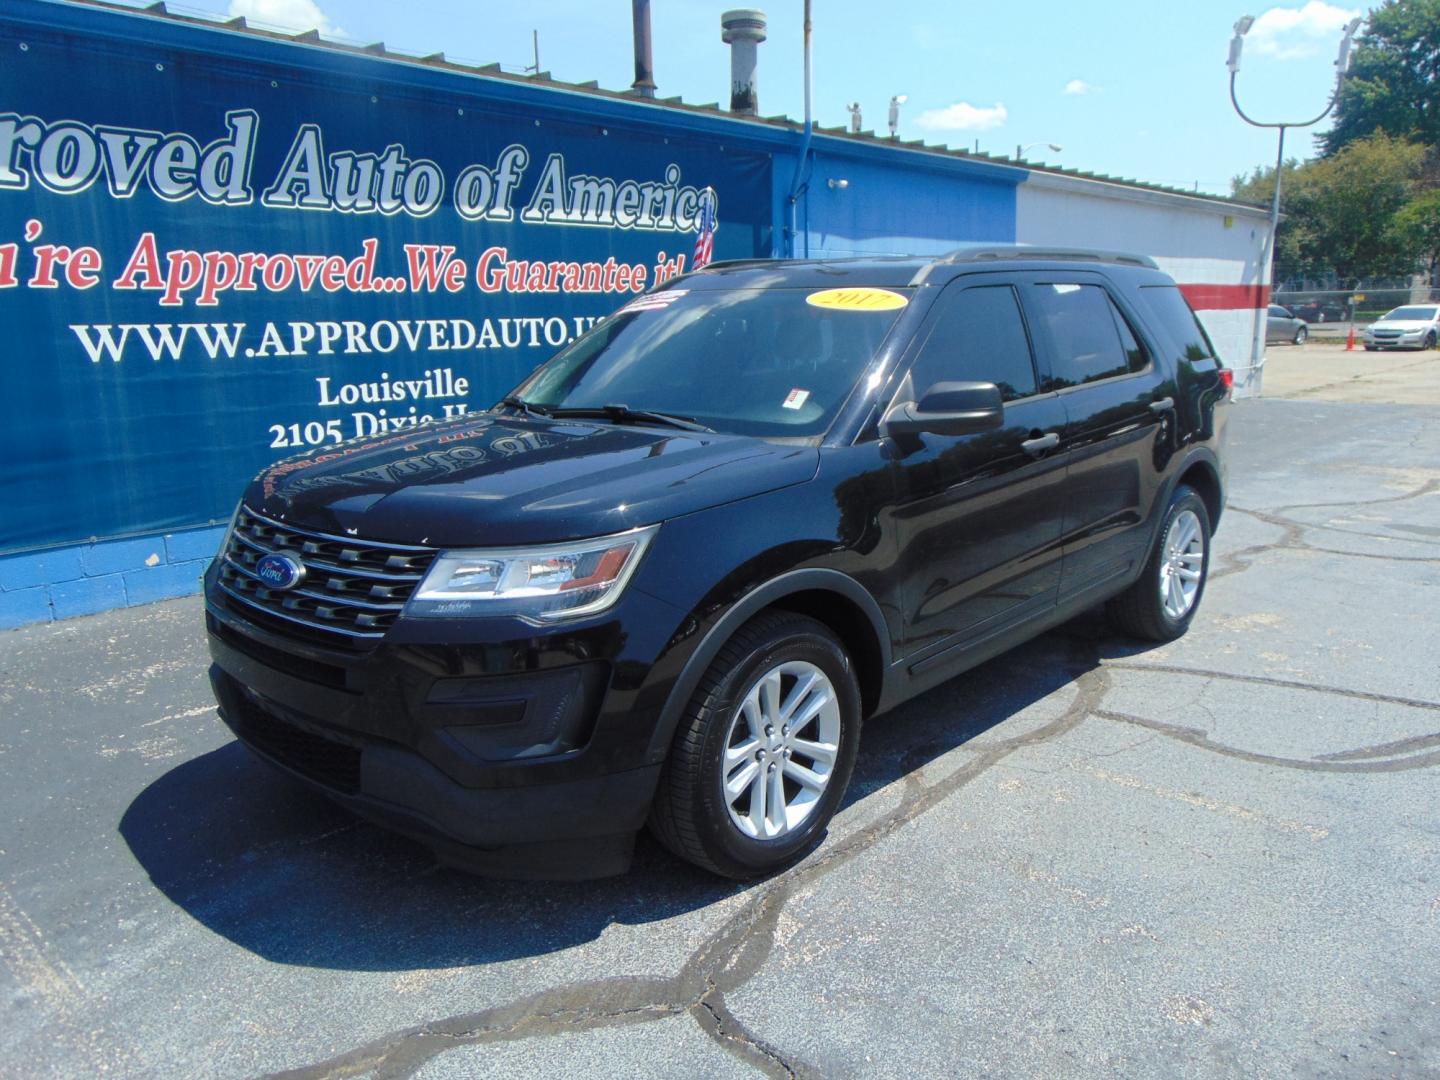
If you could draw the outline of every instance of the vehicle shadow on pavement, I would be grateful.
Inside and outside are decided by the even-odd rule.
[[[485,880],[439,866],[421,845],[365,823],[256,760],[238,743],[233,742],[173,768],[140,793],[123,814],[118,830],[157,889],[194,919],[235,944],[273,962],[341,970],[380,971],[458,967],[542,955],[594,940],[611,924],[637,925],[660,921],[716,903],[754,886],[719,879],[677,860],[642,832],[630,874],[588,883]],[[1098,663],[1103,630],[1081,621],[1038,639],[937,688],[868,725],[845,806],[851,806],[1048,698]]]

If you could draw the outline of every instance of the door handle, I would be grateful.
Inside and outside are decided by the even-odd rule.
[[[1021,446],[1024,451],[1033,455],[1038,455],[1059,446],[1060,440],[1058,433],[1052,432],[1044,435],[1022,441]]]
[[[1150,411],[1157,414],[1172,411],[1175,406],[1174,398],[1168,396],[1154,401],[1149,406]]]

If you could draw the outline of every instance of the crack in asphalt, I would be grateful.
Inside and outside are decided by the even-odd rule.
[[[1246,750],[1215,741],[1204,731],[1135,715],[1107,710],[1098,710],[1093,714],[1099,718],[1141,727],[1205,750],[1255,763],[1305,771],[1344,773],[1370,773],[1406,771],[1431,767],[1440,763],[1440,750],[1382,761],[1357,760],[1353,761],[1334,760],[1334,756],[1310,759],[1289,758]],[[1374,747],[1348,753],[1358,756],[1379,749]]]
[[[1270,511],[1262,511],[1231,504],[1226,508],[1284,530],[1283,535],[1276,541],[1254,545],[1221,554],[1219,567],[1211,567],[1210,580],[1221,578],[1248,569],[1258,556],[1274,550],[1292,550],[1396,562],[1440,563],[1440,557],[1389,555],[1372,552],[1357,552],[1316,546],[1305,539],[1304,534],[1307,530],[1316,529],[1407,543],[1417,543],[1406,539],[1343,529],[1335,526],[1299,521],[1287,516],[1287,512],[1304,509],[1334,509],[1363,507],[1408,501],[1430,494],[1440,489],[1440,479],[1432,479],[1407,492],[1368,500],[1287,504]]]
[[[1289,504],[1276,507],[1273,512],[1278,513],[1300,509],[1315,509],[1338,508],[1358,506],[1367,506],[1411,500],[1431,493],[1440,489],[1440,479],[1433,479],[1424,482],[1420,487],[1403,493],[1366,500]]]
[[[1196,668],[1162,663],[1140,663],[1110,660],[1102,660],[1103,667],[1131,671],[1154,672],[1271,686],[1287,689],[1293,689],[1387,704],[1391,704],[1432,711],[1440,711],[1440,702],[1435,702],[1368,691],[1323,685],[1273,677]]]
[[[941,779],[927,785],[917,772],[907,773],[901,786],[901,803],[880,818],[825,847],[794,868],[757,887],[754,895],[684,961],[677,975],[667,978],[607,978],[566,984],[475,1013],[461,1014],[397,1031],[320,1062],[267,1075],[266,1080],[332,1080],[364,1074],[383,1080],[410,1076],[437,1055],[458,1047],[667,1019],[688,1012],[703,1031],[728,1053],[774,1077],[810,1078],[820,1071],[787,1055],[751,1033],[725,1005],[724,995],[742,987],[759,972],[775,947],[778,917],[798,890],[824,878],[948,798],[1015,753],[1063,735],[1097,712],[1109,688],[1109,677],[1094,646],[1087,649],[1071,641],[1069,663],[1077,695],[1061,715],[1024,734],[994,744]]]
[[[751,1033],[729,1010],[721,993],[717,989],[704,994],[690,1011],[702,1030],[737,1056],[758,1068],[768,1076],[804,1080],[822,1075],[808,1066],[788,1061],[779,1050]]]

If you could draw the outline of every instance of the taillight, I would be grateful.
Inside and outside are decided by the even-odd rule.
[[[1234,381],[1234,374],[1232,369],[1222,368],[1218,370],[1219,384],[1223,391],[1228,392],[1232,390]]]

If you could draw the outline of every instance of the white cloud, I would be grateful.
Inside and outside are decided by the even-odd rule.
[[[1002,126],[1008,118],[1008,111],[1004,105],[998,102],[992,107],[975,106],[964,101],[943,108],[926,110],[918,115],[914,122],[920,128],[941,131],[986,131]]]
[[[1078,96],[1101,92],[1102,88],[1080,79],[1073,79],[1066,83],[1062,91],[1063,95]]]
[[[230,0],[228,13],[231,17],[244,16],[247,20],[289,30],[303,31],[314,29],[327,36],[343,36],[343,31],[328,19],[315,0]]]
[[[1257,53],[1284,60],[1305,58],[1338,48],[1339,38],[1346,24],[1361,12],[1332,5],[1321,0],[1310,0],[1301,8],[1276,7],[1263,12],[1256,20],[1246,39],[1246,45]]]

